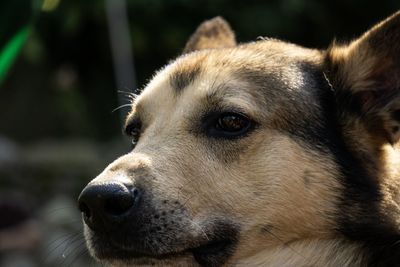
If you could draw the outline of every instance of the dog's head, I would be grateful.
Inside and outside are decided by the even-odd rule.
[[[226,22],[218,18],[203,23],[188,41],[183,55],[157,73],[141,94],[135,100],[126,122],[126,133],[132,137],[135,147],[132,152],[117,159],[86,187],[81,194],[79,204],[84,216],[87,243],[92,255],[102,261],[121,266],[129,265],[186,266],[216,266],[255,263],[263,254],[302,240],[328,240],[344,236],[350,240],[361,240],[368,231],[381,235],[389,235],[392,219],[381,209],[394,207],[395,198],[387,199],[385,192],[390,190],[379,185],[383,177],[391,177],[387,168],[389,156],[400,135],[400,77],[400,14],[396,14],[348,45],[334,45],[326,51],[313,50],[272,39],[237,45],[233,34]]]

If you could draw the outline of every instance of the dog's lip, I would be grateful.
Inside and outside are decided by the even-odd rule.
[[[192,253],[196,261],[201,265],[208,266],[210,265],[210,261],[214,261],[213,258],[220,257],[222,253],[223,254],[228,252],[230,251],[232,247],[234,242],[232,240],[228,239],[222,239],[218,240],[214,240],[190,250]]]
[[[108,255],[102,259],[111,258],[115,258],[127,260],[140,260],[144,261],[147,260],[152,261],[156,260],[158,261],[179,259],[179,258],[192,255],[195,260],[202,266],[209,266],[208,262],[222,253],[229,250],[233,244],[232,240],[228,239],[214,239],[216,240],[211,240],[199,245],[179,251],[170,252],[166,253],[158,254],[139,252],[132,250],[120,248],[114,248],[115,255]]]
[[[234,252],[238,241],[240,226],[229,220],[215,218],[210,219],[206,222],[201,224],[203,230],[200,235],[192,236],[189,232],[183,233],[181,237],[168,244],[163,244],[159,241],[162,236],[144,236],[140,237],[131,235],[133,239],[126,238],[126,232],[123,237],[110,235],[110,233],[96,233],[87,228],[88,232],[86,238],[89,239],[89,246],[91,254],[99,260],[106,262],[121,261],[131,262],[135,265],[148,265],[153,263],[170,265],[176,263],[189,260],[197,263],[201,266],[219,266],[225,263]],[[153,239],[160,242],[160,246],[155,246]],[[149,248],[149,244],[154,244],[150,247]]]

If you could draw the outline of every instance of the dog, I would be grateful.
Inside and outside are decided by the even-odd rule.
[[[265,38],[254,42],[238,44],[228,23],[219,17],[203,22],[189,39],[181,56],[157,72],[134,102],[126,121],[125,131],[135,146],[131,152],[117,159],[85,187],[79,197],[79,208],[83,215],[85,236],[90,254],[105,265],[116,266],[265,266],[280,267],[331,266],[400,266],[400,82],[400,11],[373,27],[357,39],[346,44],[333,43],[327,50],[308,49],[279,40]]]

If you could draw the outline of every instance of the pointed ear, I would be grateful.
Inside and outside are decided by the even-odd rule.
[[[337,104],[343,111],[356,113],[365,122],[366,128],[372,134],[376,135],[393,144],[400,140],[400,12],[398,12],[375,26],[360,37],[348,45],[339,45],[333,44],[328,50],[326,56],[326,61],[328,70],[327,74],[334,88],[337,98]]]
[[[236,42],[234,33],[228,23],[221,17],[216,17],[202,23],[191,36],[187,42],[185,47],[182,53],[187,53],[198,50],[214,48],[223,48],[232,47],[236,46]]]

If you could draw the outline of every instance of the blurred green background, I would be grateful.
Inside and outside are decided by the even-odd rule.
[[[215,0],[209,1],[174,0],[111,0],[107,1],[91,0],[3,0],[0,4],[0,267],[39,266],[95,266],[94,262],[88,259],[81,233],[81,223],[75,205],[75,200],[82,187],[117,156],[129,151],[129,141],[123,138],[121,131],[122,119],[128,108],[111,111],[127,102],[126,92],[139,91],[151,77],[153,72],[179,54],[189,36],[203,20],[220,15],[230,22],[239,42],[251,41],[260,36],[274,37],[309,47],[326,48],[333,39],[348,40],[359,35],[375,23],[398,10],[400,6],[399,0],[374,1],[370,0],[336,1],[296,0],[242,1]]]

